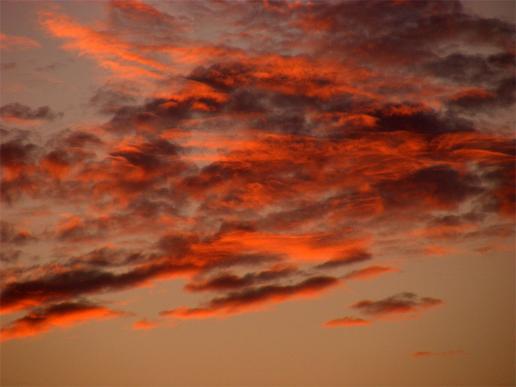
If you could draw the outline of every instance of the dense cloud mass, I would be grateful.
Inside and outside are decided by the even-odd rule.
[[[445,255],[454,250],[474,253],[507,249],[512,240],[515,209],[515,142],[510,111],[515,103],[515,28],[507,22],[468,14],[458,1],[381,1],[253,2],[188,2],[179,7],[160,2],[114,1],[106,4],[107,14],[101,23],[83,24],[56,6],[40,12],[38,20],[50,39],[63,43],[62,49],[89,59],[108,75],[85,102],[98,120],[60,128],[58,118],[67,117],[48,106],[33,108],[17,101],[0,107],[2,141],[0,148],[2,172],[1,199],[9,214],[0,229],[2,238],[0,308],[3,313],[26,312],[0,330],[2,340],[26,337],[86,320],[133,316],[89,301],[85,297],[108,299],[113,291],[127,291],[160,281],[185,280],[184,291],[206,299],[193,306],[175,304],[150,316],[138,316],[133,329],[153,329],[161,320],[220,317],[266,309],[286,301],[323,297],[332,289],[363,280],[365,285],[400,271],[388,258]],[[432,296],[420,297],[408,291],[376,300],[355,301],[348,309],[367,317],[339,317],[322,324],[327,327],[369,326],[373,320],[406,313],[416,316],[447,301]],[[2,35],[1,45],[36,50],[39,43]],[[222,14],[227,21],[223,30],[209,21]],[[56,125],[52,131],[37,131],[38,125]],[[420,351],[414,357],[434,355]]]

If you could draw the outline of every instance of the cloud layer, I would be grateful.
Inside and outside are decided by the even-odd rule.
[[[226,2],[170,4],[114,1],[106,5],[105,19],[87,25],[55,6],[39,13],[39,26],[69,54],[94,61],[106,77],[87,100],[98,121],[58,130],[57,121],[64,115],[47,106],[34,108],[17,101],[0,107],[2,180],[0,197],[10,211],[2,227],[2,283],[0,309],[5,313],[23,310],[27,314],[2,328],[3,339],[21,338],[85,320],[126,315],[84,299],[180,278],[186,280],[185,292],[209,297],[195,306],[174,305],[151,316],[140,316],[133,329],[154,329],[157,318],[188,319],[227,316],[263,309],[287,301],[324,296],[330,289],[368,279],[372,283],[400,271],[390,260],[460,251],[493,251],[510,243],[515,209],[515,141],[507,111],[514,105],[514,26],[503,21],[471,15],[457,2],[352,1],[303,3],[278,1],[245,3]],[[415,296],[416,288],[375,301],[357,301],[349,308],[372,319],[422,311],[444,303],[440,298]],[[29,39],[2,35],[2,47],[38,48],[39,44]],[[352,316],[327,321],[327,327],[368,325],[371,321]],[[39,125],[56,125],[54,130],[37,134]]]

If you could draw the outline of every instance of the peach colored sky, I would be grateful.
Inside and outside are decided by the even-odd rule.
[[[1,135],[0,376],[2,385],[185,385],[189,386],[350,385],[512,385],[515,376],[514,291],[515,140],[514,135],[515,70],[515,2],[451,1],[266,1],[168,1],[0,2],[0,131]]]

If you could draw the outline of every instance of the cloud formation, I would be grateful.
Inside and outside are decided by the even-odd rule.
[[[361,318],[349,317],[343,317],[336,319],[327,321],[324,324],[325,327],[355,327],[366,326],[370,324],[371,323],[367,320]]]
[[[52,121],[63,116],[63,113],[58,113],[54,112],[47,106],[43,106],[33,109],[30,107],[16,102],[0,106],[0,118],[7,122],[13,122],[16,124],[22,124],[40,121]]]
[[[163,311],[161,314],[165,316],[187,319],[192,318],[206,318],[239,313],[246,310],[258,309],[268,303],[275,303],[294,298],[306,297],[317,294],[333,286],[337,285],[339,281],[336,278],[319,276],[321,277],[312,277],[292,285],[270,285],[252,288],[237,292],[231,292],[225,296],[213,299],[204,306],[193,308],[182,307],[170,310]]]
[[[0,333],[0,340],[2,341],[37,335],[54,328],[62,328],[74,325],[89,320],[98,320],[120,316],[123,314],[88,302],[68,302],[66,303],[52,304],[42,308],[37,309],[1,328]]]
[[[360,301],[352,305],[353,308],[367,315],[371,315],[377,317],[381,317],[391,315],[410,313],[421,311],[437,306],[443,303],[443,301],[439,299],[428,297],[419,297],[413,293],[405,292],[376,301],[366,300]]]
[[[514,26],[501,20],[471,15],[459,1],[434,2],[378,1],[263,2],[241,3],[218,1],[204,3],[154,4],[138,1],[114,1],[105,4],[105,18],[87,22],[66,13],[63,7],[41,7],[38,22],[47,36],[77,61],[90,60],[102,76],[91,80],[90,94],[75,102],[89,111],[84,117],[72,109],[65,112],[71,124],[62,129],[54,103],[34,108],[15,101],[0,107],[1,200],[10,210],[1,225],[3,281],[0,291],[0,309],[5,313],[20,310],[46,321],[30,332],[42,332],[55,327],[53,305],[71,305],[83,296],[108,295],[182,277],[185,291],[208,300],[192,307],[171,304],[161,315],[180,319],[226,316],[263,309],[289,300],[324,296],[326,292],[344,282],[351,287],[405,267],[404,259],[420,256],[446,256],[458,251],[476,252],[511,249],[515,210],[515,140],[509,113],[515,103],[514,58]],[[326,327],[366,325],[381,317],[418,313],[445,301],[406,292],[374,301],[362,300],[351,307],[368,318],[344,317],[326,322]],[[34,40],[2,34],[2,48],[40,46]],[[29,319],[4,328],[14,338],[31,323]],[[154,320],[139,320],[134,329],[151,328]],[[52,129],[33,130],[35,125],[44,124]],[[11,73],[19,70],[18,65],[5,67]]]
[[[465,354],[463,350],[451,350],[447,351],[438,352],[426,351],[418,351],[413,353],[412,356],[415,358],[439,357],[444,357],[461,355]]]
[[[4,33],[0,33],[0,49],[30,49],[37,48],[41,47],[39,43],[33,39],[25,36],[9,35]]]
[[[394,272],[397,270],[389,267],[379,266],[370,266],[359,270],[355,270],[343,276],[343,280],[351,280],[349,279],[357,280],[361,280],[374,278],[380,275],[390,272]]]

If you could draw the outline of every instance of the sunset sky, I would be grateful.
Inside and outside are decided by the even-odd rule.
[[[515,14],[515,1],[119,1],[0,1],[0,50],[1,222],[0,281],[0,381],[2,385],[87,386],[398,386],[512,385],[515,381]]]

